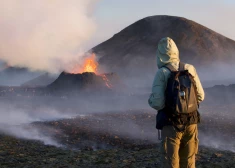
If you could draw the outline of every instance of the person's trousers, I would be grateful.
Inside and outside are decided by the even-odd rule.
[[[193,125],[186,126],[184,130],[184,126],[178,126],[178,128],[177,128],[173,126],[164,126],[162,130],[162,145],[161,149],[162,157],[161,162],[162,160],[162,168],[195,168],[195,154],[197,154],[198,150],[198,133],[197,124],[191,124]]]

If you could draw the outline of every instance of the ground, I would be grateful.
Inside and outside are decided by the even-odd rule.
[[[136,147],[132,149],[111,149],[92,151],[86,150],[76,151],[44,145],[41,143],[33,141],[20,140],[7,136],[1,136],[0,141],[1,142],[0,149],[0,164],[1,168],[14,168],[12,167],[26,168],[35,167],[33,168],[42,167],[49,167],[68,168],[72,167],[91,168],[101,168],[120,167],[127,168],[131,167],[136,168],[146,168],[159,167],[160,163],[160,156],[158,148],[160,146],[141,148]],[[226,151],[220,151],[210,148],[200,147],[199,155],[198,153],[197,158],[197,168],[234,168],[235,153],[230,152]]]
[[[145,95],[137,97],[136,95],[126,96],[119,95],[115,97],[106,97],[99,95],[97,100],[91,96],[76,98],[72,98],[63,96],[59,97],[41,96],[6,96],[0,97],[0,158],[0,168],[41,167],[56,167],[60,168],[71,167],[91,168],[108,167],[143,168],[160,167],[160,162],[159,143],[155,126],[156,111],[146,107],[147,99]],[[201,122],[198,126],[200,143],[199,150],[197,157],[197,168],[231,168],[235,167],[235,115],[233,115],[235,107],[233,104],[227,105],[201,104],[200,108],[201,118]]]
[[[0,137],[0,168],[12,168],[19,167],[25,168],[50,167],[67,168],[65,167],[98,168],[122,167],[125,168],[144,168],[159,167],[161,163],[160,162],[159,144],[157,141],[156,131],[154,127],[152,127],[155,116],[152,112],[141,112],[141,111],[128,111],[124,113],[112,112],[114,113],[93,114],[75,117],[70,119],[63,119],[54,121],[40,122],[35,122],[25,126],[28,129],[37,128],[43,130],[43,135],[53,135],[53,136],[61,146],[56,146],[46,145],[39,141],[33,140],[28,140],[16,138],[2,134]],[[197,168],[231,168],[235,167],[235,153],[230,151],[200,146],[199,154],[197,156]],[[213,124],[209,127],[202,123],[198,129],[205,133],[205,130],[213,128]],[[225,130],[231,129],[229,123]],[[234,123],[230,124],[234,129]],[[137,134],[136,130],[140,130],[139,134]],[[126,132],[122,131],[126,128]],[[207,129],[203,129],[205,126]]]

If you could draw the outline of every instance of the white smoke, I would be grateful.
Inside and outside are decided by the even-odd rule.
[[[200,134],[199,138],[200,144],[201,145],[208,147],[215,148],[221,150],[226,150],[228,151],[235,152],[235,144],[233,140],[234,139],[228,140],[227,139],[225,143],[225,140],[221,135],[220,133],[216,133],[212,134],[201,132],[199,130],[199,136]]]
[[[96,0],[66,0],[68,1],[60,0],[53,1],[43,0],[20,0],[22,1],[14,0],[10,1],[6,0],[0,0],[0,23],[1,27],[0,34],[0,59],[6,61],[10,66],[27,67],[33,70],[45,70],[51,72],[57,72],[62,69],[64,69],[66,65],[74,61],[79,61],[83,52],[85,51],[84,47],[95,30],[96,26],[90,14],[93,6],[96,2]]]
[[[59,132],[58,128],[57,130],[53,128],[45,126],[44,129],[38,127],[33,125],[30,125],[31,122],[40,121],[45,121],[61,119],[67,118],[71,118],[75,117],[76,114],[70,114],[68,113],[64,114],[52,108],[45,107],[41,107],[32,111],[28,109],[23,109],[7,103],[3,104],[1,104],[0,115],[1,115],[0,122],[0,133],[4,133],[15,137],[24,139],[37,140],[42,142],[47,145],[53,145],[58,147],[62,147],[64,145],[62,145],[54,138],[53,137],[52,132]]]

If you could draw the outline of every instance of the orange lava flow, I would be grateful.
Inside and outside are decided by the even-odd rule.
[[[103,80],[104,80],[105,83],[108,88],[112,88],[112,84],[111,83],[105,74],[101,75]]]

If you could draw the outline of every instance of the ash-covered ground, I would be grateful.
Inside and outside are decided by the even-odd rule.
[[[45,167],[45,165],[52,167],[58,166],[61,155],[69,157],[74,164],[64,162],[64,167],[72,167],[71,165],[79,165],[84,168],[86,161],[91,163],[90,167],[112,167],[113,160],[112,156],[119,153],[120,163],[115,163],[116,167],[129,167],[126,165],[136,165],[133,167],[142,167],[138,164],[144,162],[143,167],[155,167],[159,164],[159,142],[155,125],[155,120],[156,112],[147,105],[148,93],[136,94],[112,93],[114,94],[83,94],[75,97],[69,96],[37,95],[37,93],[40,89],[32,92],[38,96],[29,95],[25,96],[16,94],[11,95],[5,94],[0,97],[0,111],[1,117],[0,122],[1,140],[0,153],[1,167],[11,167],[20,160],[22,167],[26,166],[30,167],[30,162],[36,163],[44,154],[45,164],[37,167]],[[235,108],[231,103],[224,106],[220,105],[205,103],[200,106],[201,122],[199,125],[199,134],[201,154],[198,155],[198,161],[199,167],[224,165],[224,163],[228,163],[228,168],[235,164],[235,122],[235,118],[234,114]],[[146,160],[133,161],[133,159],[140,157],[144,152],[149,153]],[[102,155],[101,164],[95,162],[99,162],[99,152],[103,152],[107,154]],[[130,153],[131,161],[123,158],[126,153]],[[81,155],[85,163],[76,162],[76,160]],[[125,166],[119,166],[122,162]],[[97,160],[92,160],[94,156]]]

